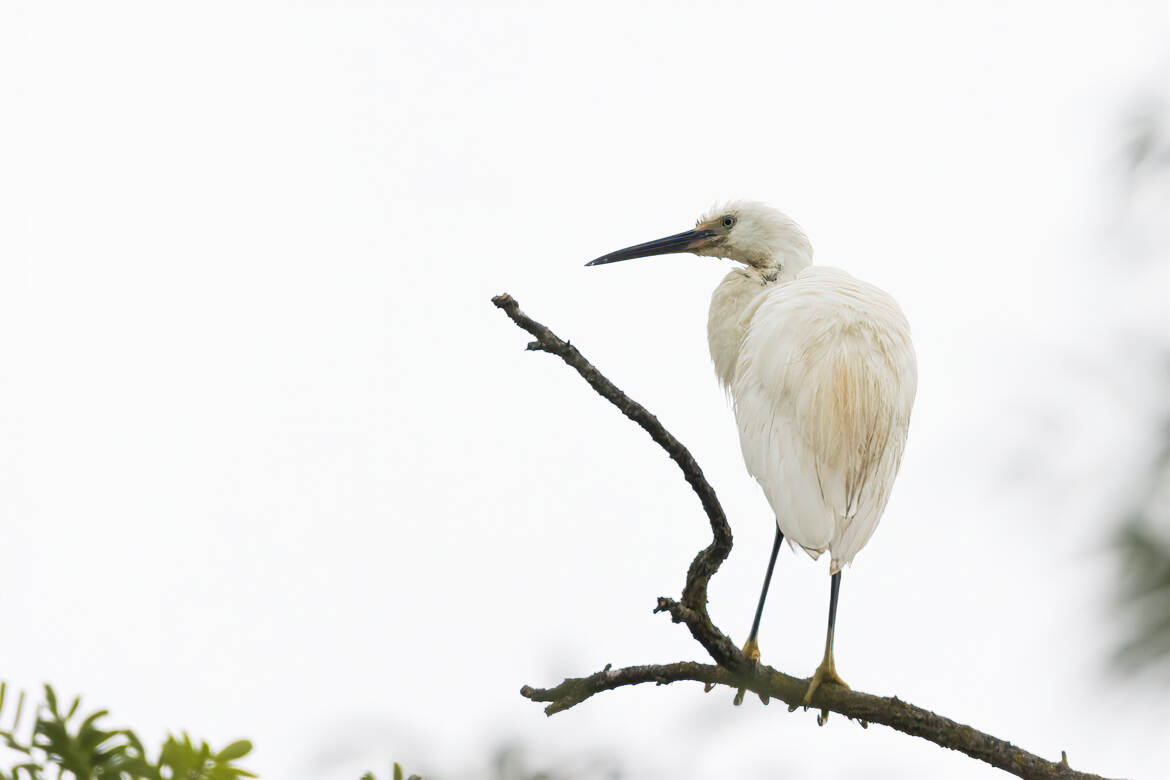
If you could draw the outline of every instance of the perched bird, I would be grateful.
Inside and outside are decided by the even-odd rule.
[[[803,703],[807,706],[821,683],[845,684],[837,674],[833,656],[834,625],[842,570],[869,540],[885,508],[901,460],[917,384],[916,360],[907,320],[895,300],[885,292],[838,269],[812,265],[812,247],[802,229],[786,215],[762,203],[739,201],[715,208],[698,220],[695,229],[606,254],[586,264],[590,266],[655,255],[685,253],[730,259],[737,264],[714,290],[708,314],[708,342],[717,377],[732,398],[746,470],[759,482],[774,513],[777,530],[755,616],[744,651],[752,660],[760,659],[757,638],[762,611],[779,548],[784,537],[816,559],[827,550],[830,560],[830,604],[824,657],[810,681]],[[742,689],[734,702],[742,703]]]

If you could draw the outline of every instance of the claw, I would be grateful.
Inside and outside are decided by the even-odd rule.
[[[833,659],[831,654],[828,654],[814,673],[801,704],[806,710],[811,703],[815,693],[823,683],[835,684],[849,689],[848,685],[840,678],[836,671]],[[822,709],[817,718],[818,726],[824,726],[828,719],[829,709]],[[789,707],[790,712],[796,710],[796,705]]]
[[[760,654],[757,639],[751,638],[745,644],[743,648],[743,652],[750,662],[757,665],[759,664]],[[744,699],[747,688],[739,688],[732,703],[736,706],[740,706]]]

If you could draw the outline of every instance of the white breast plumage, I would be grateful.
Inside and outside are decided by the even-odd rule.
[[[734,402],[745,465],[763,489],[785,536],[815,557],[829,549],[833,573],[849,562],[870,538],[884,510],[902,455],[916,387],[916,364],[907,321],[890,295],[837,269],[815,266],[804,269],[790,282],[765,286],[744,312],[740,327],[742,334],[729,387]]]

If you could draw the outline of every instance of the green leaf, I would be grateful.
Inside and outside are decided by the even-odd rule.
[[[393,780],[404,780],[404,774],[402,768],[396,761],[393,766]]]
[[[57,701],[55,693],[49,684],[44,684],[46,702],[50,711],[55,717],[59,718],[57,707]]]
[[[226,747],[215,756],[216,762],[225,763],[243,757],[252,751],[253,745],[249,740],[237,740]]]
[[[99,719],[108,715],[108,710],[103,709],[95,712],[88,716],[81,724],[79,731],[85,731],[91,729],[96,729],[95,723]],[[72,715],[72,711],[76,711],[76,704],[71,712],[70,716],[66,716],[66,719]]]

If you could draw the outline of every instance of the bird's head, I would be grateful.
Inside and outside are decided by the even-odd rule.
[[[695,229],[608,253],[586,264],[599,265],[635,258],[674,253],[692,253],[698,255],[727,258],[764,271],[781,269],[794,273],[812,262],[812,249],[807,237],[796,223],[778,210],[761,203],[750,201],[735,201],[712,209],[698,219]]]

